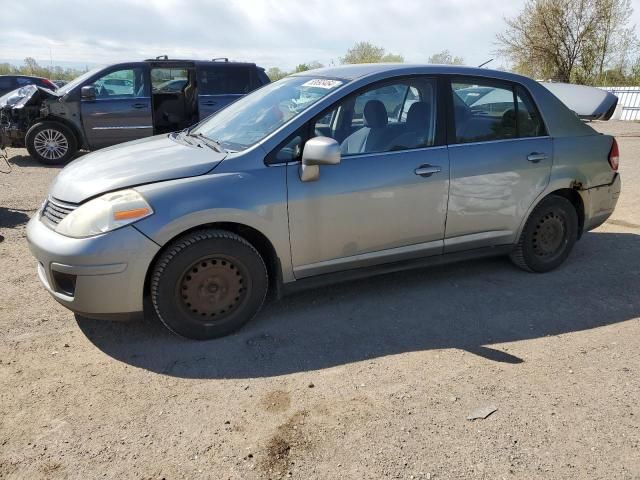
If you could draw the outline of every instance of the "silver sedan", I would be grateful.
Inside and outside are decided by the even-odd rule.
[[[227,335],[251,319],[260,309],[270,290],[276,297],[293,289],[412,267],[487,255],[509,255],[518,268],[543,273],[561,265],[583,233],[600,225],[611,215],[621,190],[615,138],[598,134],[542,85],[526,77],[484,69],[380,64],[344,66],[304,72],[265,86],[187,130],[128,143],[91,153],[69,164],[55,180],[40,212],[28,223],[28,238],[43,286],[63,305],[84,316],[103,318],[133,317],[143,311],[143,299],[148,296],[158,317],[171,331],[196,340]]]

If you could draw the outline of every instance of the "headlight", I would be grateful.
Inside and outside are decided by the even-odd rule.
[[[153,214],[153,210],[142,196],[135,190],[129,189],[105,194],[82,205],[64,218],[57,226],[55,231],[60,234],[75,238],[89,237],[114,230],[139,220]]]

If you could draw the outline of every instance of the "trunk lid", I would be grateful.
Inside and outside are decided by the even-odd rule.
[[[609,120],[614,112],[618,102],[618,97],[609,92],[598,88],[580,85],[562,83],[542,82],[540,83],[552,93],[570,109],[574,111],[581,119],[588,120]]]

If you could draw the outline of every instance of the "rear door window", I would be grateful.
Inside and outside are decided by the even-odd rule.
[[[252,89],[252,68],[246,66],[224,65],[213,65],[201,67],[199,71],[199,87],[201,95],[243,95],[249,93]]]
[[[529,95],[522,86],[517,86],[516,90],[517,98],[517,109],[518,115],[517,119],[518,125],[518,137],[534,137],[547,135],[544,124],[537,108]]]
[[[456,143],[466,143],[516,138],[517,134],[516,121],[516,108],[513,89],[511,85],[499,82],[494,83],[489,81],[479,84],[474,82],[456,81],[451,84],[453,100],[456,138]]]

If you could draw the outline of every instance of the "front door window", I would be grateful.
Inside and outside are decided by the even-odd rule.
[[[435,132],[436,104],[435,100],[436,84],[435,79],[425,78],[414,78],[375,87],[344,100],[330,112],[321,116],[315,123],[315,134],[333,138],[340,143],[343,156],[374,153],[379,153],[428,147],[435,144]]]
[[[143,68],[132,68],[113,71],[94,81],[90,86],[94,87],[96,91],[96,98],[101,99],[136,98],[149,96],[149,89],[145,77]]]

